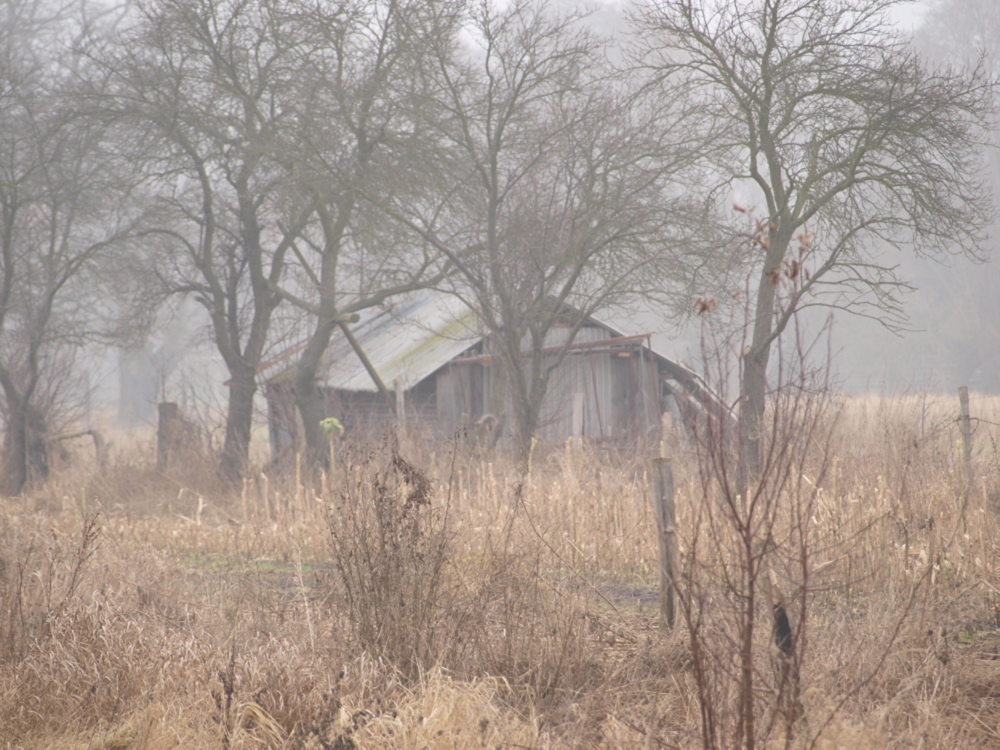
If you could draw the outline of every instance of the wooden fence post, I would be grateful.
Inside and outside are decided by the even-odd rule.
[[[966,507],[969,503],[969,494],[972,490],[972,421],[969,415],[969,387],[961,384],[958,388],[958,404],[960,409],[958,421],[959,430],[962,434],[962,528],[966,529],[965,512]]]
[[[394,382],[395,407],[396,413],[397,429],[401,436],[406,433],[407,422],[405,389],[401,380],[397,378]]]
[[[182,430],[180,410],[178,404],[174,402],[160,402],[158,409],[157,454],[157,469],[161,471],[167,468],[178,446],[178,437]]]
[[[971,423],[969,405],[969,395],[967,386],[960,386],[958,390],[960,405],[960,427],[962,446],[963,478],[964,480],[963,497],[967,496],[972,487],[972,472]]]
[[[676,601],[677,549],[675,521],[674,485],[670,458],[659,456],[654,460],[654,495],[659,547],[660,577],[660,623],[671,628],[675,625]]]

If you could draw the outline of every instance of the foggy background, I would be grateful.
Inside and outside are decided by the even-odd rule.
[[[896,393],[919,391],[953,392],[956,386],[966,384],[974,391],[1000,394],[1000,279],[995,261],[978,264],[960,257],[944,264],[886,250],[885,261],[900,268],[902,277],[912,282],[913,290],[906,296],[907,330],[892,332],[877,322],[840,311],[809,310],[801,314],[807,338],[818,334],[822,336],[821,355],[829,348],[834,384],[850,395],[867,392]],[[159,312],[154,334],[140,347],[128,350],[93,347],[89,354],[89,384],[92,390],[91,415],[115,416],[121,427],[134,428],[155,423],[155,404],[162,400],[179,401],[183,409],[215,422],[225,418],[227,372],[207,333],[208,321],[204,309],[189,300]],[[899,8],[894,19],[901,32],[914,35],[914,43],[933,59],[969,59],[979,49],[993,57],[991,34],[970,35],[984,23],[973,11],[974,2],[936,3],[930,0]],[[613,310],[602,316],[629,334],[651,332],[657,350],[698,368],[703,321],[694,315],[678,329],[666,323],[657,309]],[[590,21],[604,31],[623,29],[622,2],[606,2],[596,9]],[[1000,192],[1000,158],[995,151],[984,155],[984,165],[995,191]],[[1000,226],[996,226],[981,253],[993,259]],[[263,419],[263,399],[258,397],[257,420]],[[968,19],[953,11],[967,6]],[[557,5],[575,6],[574,0],[562,0]],[[1000,28],[996,28],[992,38],[1000,38]],[[951,18],[953,23],[942,24],[942,18]]]

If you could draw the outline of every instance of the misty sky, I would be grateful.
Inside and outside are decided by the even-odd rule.
[[[841,314],[836,315],[832,337],[833,369],[840,384],[849,391],[882,390],[896,391],[918,388],[950,391],[958,384],[954,375],[915,351],[929,348],[928,339],[933,322],[934,296],[926,290],[927,281],[937,272],[935,268],[918,269],[913,280],[920,289],[907,300],[914,332],[901,337],[887,332],[876,323]],[[680,332],[664,327],[661,311],[648,310],[627,315],[616,313],[607,316],[627,333],[654,332],[657,348],[667,355],[693,363],[698,359],[701,321],[695,320]],[[901,31],[908,34],[916,31],[930,1],[904,3],[894,9],[893,15]],[[619,25],[625,3],[620,0],[605,0],[591,18],[606,29]],[[189,364],[191,370],[204,374],[206,370],[205,362],[195,356]],[[212,373],[211,380],[221,385],[225,375],[221,371]],[[555,0],[557,4],[576,5],[578,0]],[[826,319],[824,314],[813,317],[817,327]],[[116,363],[108,362],[108,370],[112,369]]]

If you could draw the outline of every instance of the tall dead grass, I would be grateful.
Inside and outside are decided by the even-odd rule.
[[[346,458],[332,479],[311,486],[297,477],[254,476],[235,492],[213,484],[207,466],[158,476],[144,459],[121,456],[101,474],[87,464],[22,498],[5,499],[0,548],[0,742],[11,747],[690,747],[702,744],[688,637],[656,627],[657,541],[645,456],[602,453],[576,443],[535,453],[525,484],[506,457],[446,446],[429,453],[404,441],[397,453],[388,447]],[[813,513],[807,520],[815,574],[805,630],[810,645],[802,666],[804,719],[812,731],[795,734],[791,746],[836,747],[1000,747],[1000,625],[997,517],[1000,512],[1000,399],[973,398],[975,488],[962,492],[956,397],[916,396],[838,400],[822,430],[831,447],[829,471],[814,476],[808,454],[795,484],[814,493]],[[678,533],[686,550],[699,508],[710,501],[689,448],[679,445],[674,455]],[[702,547],[705,564],[720,551]]]

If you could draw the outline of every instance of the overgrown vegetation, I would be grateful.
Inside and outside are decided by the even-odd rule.
[[[89,463],[8,504],[2,534],[0,702],[0,741],[12,747],[696,747],[706,745],[705,716],[713,721],[715,746],[729,747],[753,734],[761,747],[959,747],[1000,743],[993,719],[1000,707],[997,517],[1000,506],[1000,457],[996,449],[1000,404],[974,396],[976,488],[963,495],[954,398],[910,396],[787,403],[786,424],[810,425],[799,441],[774,445],[781,452],[761,487],[756,511],[709,469],[711,455],[681,440],[673,452],[682,575],[678,625],[672,633],[656,624],[657,541],[646,464],[640,453],[609,454],[572,443],[548,453],[538,450],[518,501],[516,463],[450,448],[428,454],[404,439],[343,458],[333,479],[316,486],[257,475],[239,491],[212,483],[211,462],[193,487],[142,468],[144,460],[120,454],[101,475]],[[786,652],[774,630],[774,597],[786,608],[795,662],[782,672]],[[748,547],[739,529],[760,519],[772,529]],[[755,576],[755,597],[744,596],[748,560]],[[754,619],[749,652],[742,651],[748,618]]]

